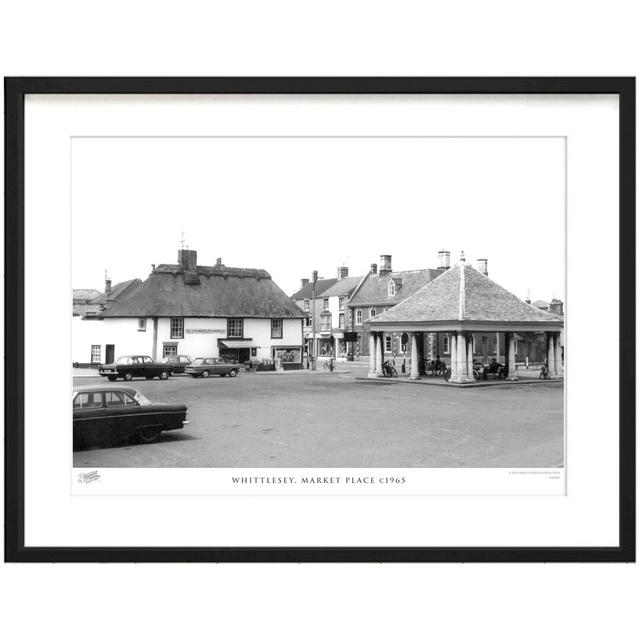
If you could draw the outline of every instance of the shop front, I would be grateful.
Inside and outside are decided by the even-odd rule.
[[[272,356],[274,363],[279,359],[284,370],[289,370],[302,369],[302,347],[299,345],[283,345],[276,347],[272,347]]]

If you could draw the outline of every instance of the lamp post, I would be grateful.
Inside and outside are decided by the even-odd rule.
[[[312,357],[311,366],[312,370],[316,370],[316,355],[315,350],[316,342],[315,344],[316,334],[316,315],[315,311],[316,297],[316,284],[318,277],[318,271],[314,270],[312,273],[312,344],[311,342],[312,347],[311,351],[312,353]]]

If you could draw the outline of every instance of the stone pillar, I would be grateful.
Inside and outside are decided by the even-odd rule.
[[[417,336],[415,332],[410,333],[411,347],[411,362],[410,379],[415,380],[420,378],[419,371],[418,359],[418,355]]]
[[[335,358],[337,362],[337,360],[340,355],[341,351],[340,339],[336,337],[334,337]]]
[[[370,332],[369,337],[369,370],[368,377],[376,377],[375,371],[376,367],[376,345],[375,334],[372,332]]]
[[[507,333],[507,350],[508,358],[507,362],[508,366],[508,375],[507,379],[512,381],[519,380],[519,376],[517,374],[515,352],[516,346],[515,333]]]
[[[450,366],[451,372],[451,377],[452,381],[458,375],[457,348],[457,335],[453,332],[449,337],[450,344],[449,347],[451,362]]]
[[[562,352],[560,343],[561,335],[559,332],[554,334],[554,341],[555,363],[555,372],[558,378],[563,376]]]
[[[468,334],[467,349],[467,370],[469,377],[473,378],[473,334]]]
[[[451,382],[460,383],[466,383],[474,381],[472,375],[468,373],[468,354],[467,335],[461,332],[457,332],[453,337],[454,343],[456,344],[455,355],[456,369],[452,368]],[[452,363],[454,359],[452,352]]]
[[[555,377],[557,376],[555,368],[556,364],[555,360],[554,337],[552,332],[546,332],[547,340],[547,356],[548,372],[551,377]]]
[[[384,333],[376,334],[377,338],[376,357],[376,368],[375,373],[377,377],[384,377],[383,370],[384,341]]]

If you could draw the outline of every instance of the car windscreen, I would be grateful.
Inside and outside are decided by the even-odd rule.
[[[137,391],[134,397],[134,398],[139,405],[143,406],[152,404],[152,402],[142,394],[138,391]]]

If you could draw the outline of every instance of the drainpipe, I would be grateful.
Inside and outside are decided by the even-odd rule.
[[[152,358],[155,362],[157,359],[157,346],[158,324],[158,318],[154,316],[153,321],[153,333],[152,354]]]

